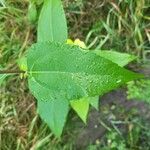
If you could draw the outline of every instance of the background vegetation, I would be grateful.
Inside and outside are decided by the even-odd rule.
[[[74,112],[70,115],[63,135],[61,139],[56,139],[45,124],[44,125],[36,113],[36,102],[32,96],[28,91],[25,80],[15,75],[12,79],[8,77],[6,82],[0,88],[0,148],[3,150],[26,150],[30,149],[33,150],[40,149],[45,150],[49,149],[54,150],[61,149],[65,150],[78,149],[86,149],[93,150],[97,149],[132,150],[150,150],[150,132],[149,127],[150,111],[148,103],[150,103],[150,95],[149,91],[150,87],[150,81],[149,79],[128,83],[128,98],[139,100],[140,101],[130,101],[126,100],[125,89],[110,93],[110,94],[101,98],[100,105],[100,109],[99,113],[94,110],[90,111],[88,125],[84,125],[79,118],[75,117]],[[106,49],[113,49],[122,52],[127,52],[138,57],[137,61],[129,65],[129,68],[136,71],[141,72],[149,76],[150,72],[149,66],[150,60],[150,15],[149,17],[150,4],[150,0],[114,0],[110,1],[106,0],[63,0],[68,22],[70,39],[74,39],[78,38],[84,41],[89,48]],[[36,41],[36,29],[38,14],[32,17],[29,13],[30,0],[0,0],[0,65],[9,69],[17,69],[18,59],[25,53],[27,48],[34,42]],[[40,8],[40,0],[38,0],[36,6],[39,13]]]

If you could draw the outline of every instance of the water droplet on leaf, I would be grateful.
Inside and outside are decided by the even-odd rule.
[[[119,81],[118,79],[116,83],[119,83],[123,80],[120,79]]]

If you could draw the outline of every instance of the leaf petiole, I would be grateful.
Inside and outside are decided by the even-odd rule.
[[[0,74],[25,74],[26,72],[27,71],[17,70],[0,70]]]

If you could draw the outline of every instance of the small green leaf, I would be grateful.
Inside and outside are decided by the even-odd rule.
[[[130,62],[136,59],[136,57],[132,55],[126,53],[122,53],[114,51],[102,50],[103,51],[98,50],[94,50],[94,52],[100,56],[105,58],[117,64],[122,67],[126,65]]]
[[[97,111],[99,108],[99,96],[94,96],[96,97],[90,97],[89,99],[91,106],[93,106]]]
[[[18,65],[20,69],[20,70],[25,71],[29,70],[27,68],[27,57],[25,56],[22,57],[17,60]]]
[[[89,98],[87,97],[88,98],[84,98],[77,100],[70,101],[70,104],[71,106],[82,120],[85,124],[86,122],[89,109]]]
[[[67,39],[67,25],[65,15],[63,8],[63,6],[61,2],[61,0],[45,0],[43,6],[42,10],[41,11],[38,23],[38,41],[48,41],[65,42]]]
[[[45,88],[49,89],[49,94],[53,97],[59,97],[62,99],[72,100],[76,100],[85,97],[92,97],[103,94],[111,90],[116,88],[125,83],[132,80],[143,77],[143,76],[132,72],[127,70],[108,60],[99,56],[92,52],[86,50],[82,50],[82,49],[76,46],[72,46],[65,44],[56,43],[52,42],[48,43],[38,43],[33,45],[29,52],[27,57],[28,71],[30,77],[29,80],[33,79],[40,85]],[[34,90],[31,88],[32,93],[34,94]]]
[[[86,122],[89,109],[89,104],[91,104],[94,108],[98,110],[99,104],[99,97],[97,96],[95,97],[90,97],[82,98],[78,100],[74,100],[70,101],[71,106],[82,120],[85,124]]]
[[[51,96],[48,88],[42,86],[32,78],[29,81],[29,88],[32,89],[34,95],[37,99],[38,107],[37,105],[38,112],[40,116],[48,125],[54,134],[58,137],[60,137],[62,133],[65,122],[68,114],[69,108],[69,104],[67,100],[62,98],[58,96],[54,97]]]

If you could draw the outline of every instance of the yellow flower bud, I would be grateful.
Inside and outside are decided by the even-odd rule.
[[[71,39],[67,39],[67,42],[66,43],[70,45],[74,45],[74,43]]]
[[[74,45],[77,45],[82,48],[86,49],[86,46],[84,42],[79,39],[77,39],[74,41]]]

